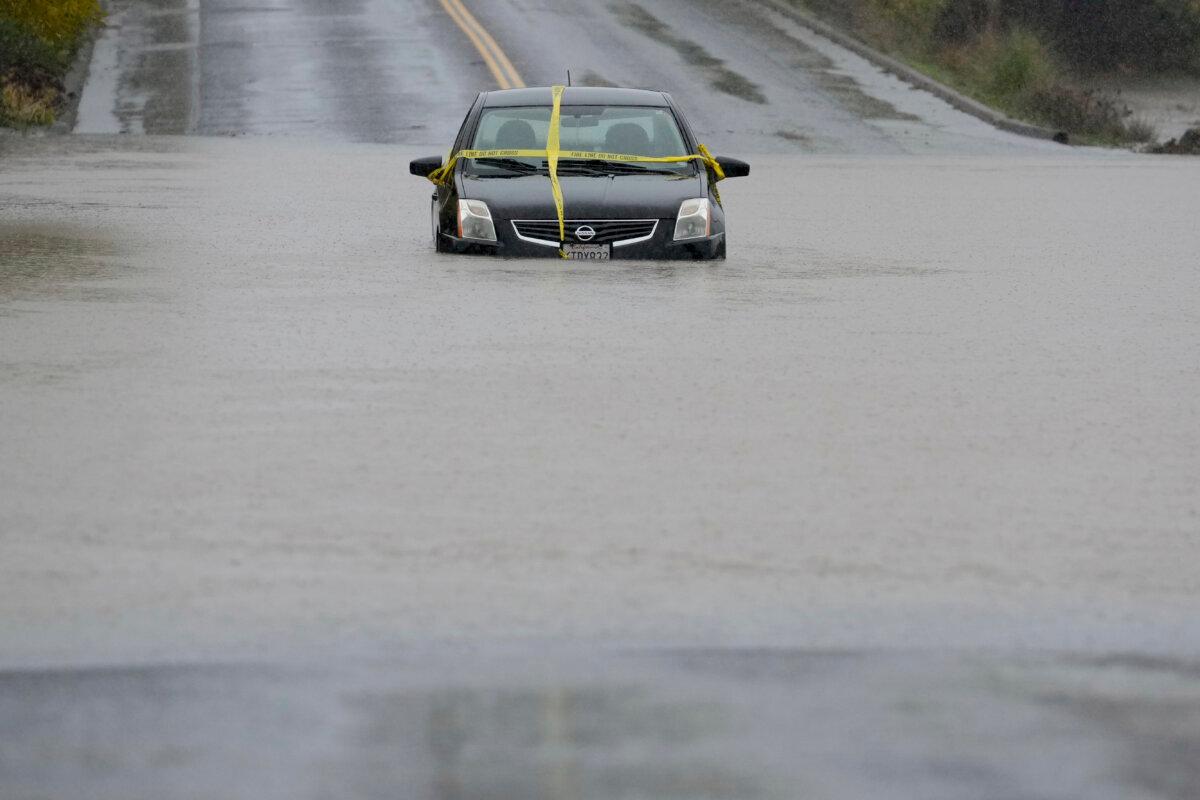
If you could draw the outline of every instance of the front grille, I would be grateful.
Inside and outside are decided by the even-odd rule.
[[[565,225],[566,243],[611,244],[616,247],[651,237],[656,229],[658,220],[566,220]],[[512,225],[519,238],[551,246],[558,246],[559,229],[557,220],[513,220]],[[584,226],[591,227],[595,232],[595,237],[585,240],[575,236],[577,229]]]

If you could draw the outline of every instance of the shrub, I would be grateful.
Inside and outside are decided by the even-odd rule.
[[[1158,137],[1158,132],[1154,125],[1142,118],[1133,118],[1125,121],[1125,129],[1126,137],[1131,141],[1141,143],[1151,143],[1156,141]]]
[[[1000,97],[1013,97],[1042,88],[1051,81],[1056,71],[1049,52],[1035,34],[1015,28],[1001,36],[983,44],[980,49],[981,66],[985,71],[985,87],[988,92]]]
[[[1200,71],[1200,0],[1022,0],[1001,0],[1000,5],[1005,21],[1030,27],[1045,34],[1068,61],[1078,66],[1094,69],[1130,68],[1155,71],[1174,70]]]
[[[88,27],[102,19],[103,13],[98,0],[0,0],[0,18],[25,27],[44,43],[68,58],[74,53],[79,41]]]
[[[932,28],[933,42],[942,45],[961,45],[977,39],[994,26],[993,7],[988,0],[960,0],[945,5],[938,16]]]
[[[1134,139],[1128,120],[1131,112],[1111,97],[1102,93],[1059,84],[1033,90],[1023,101],[1023,105],[1031,116],[1052,127],[1101,142],[1117,143]],[[1143,127],[1139,122],[1138,129]]]
[[[65,71],[68,65],[65,55],[34,35],[26,26],[0,17],[0,75],[8,75],[18,77],[28,83],[39,84],[51,79]]]
[[[58,92],[54,88],[48,87],[34,89],[15,83],[4,83],[0,91],[0,124],[16,127],[26,127],[34,125],[48,125],[54,123]]]
[[[930,41],[940,19],[946,8],[955,4],[955,0],[869,0],[869,4],[874,15],[882,19],[888,28],[893,30],[910,43],[926,43]]]
[[[23,127],[52,124],[61,96],[61,80],[87,30],[104,16],[97,0],[0,0],[0,125]]]

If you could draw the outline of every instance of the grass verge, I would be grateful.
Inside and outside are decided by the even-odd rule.
[[[923,63],[908,57],[911,66],[937,73],[932,76],[964,93],[997,109],[1011,117],[1068,133],[1072,139],[1094,144],[1111,145],[1141,144],[1153,141],[1157,135],[1151,126],[1136,118],[1117,98],[1086,88],[1072,78],[1051,49],[1037,33],[1017,27],[1001,31],[989,31],[969,41],[952,46],[937,48],[927,54]]]
[[[0,0],[0,126],[24,129],[52,124],[65,103],[63,80],[80,46],[91,31],[104,17],[98,0]]]
[[[798,6],[955,89],[1011,117],[1066,133],[1076,142],[1107,145],[1151,144],[1157,136],[1152,126],[1134,116],[1118,97],[1088,88],[1088,77],[1108,71],[1163,72],[1200,72],[1200,0],[1091,0],[1084,11],[1067,0],[790,0]],[[1120,37],[1121,26],[1139,19],[1140,37]],[[1149,23],[1167,14],[1167,22],[1157,27]]]

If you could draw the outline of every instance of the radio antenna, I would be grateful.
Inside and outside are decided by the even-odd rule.
[[[567,85],[569,88],[572,84],[571,79],[571,74],[569,69],[567,69]]]

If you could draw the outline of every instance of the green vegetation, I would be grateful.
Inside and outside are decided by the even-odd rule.
[[[0,0],[0,125],[25,128],[31,126],[52,124],[63,100],[62,80],[86,34],[104,17],[98,0]]]
[[[1200,75],[1200,0],[976,0],[802,0],[813,11],[949,85],[1012,116],[1069,133],[1074,138],[1094,143],[1115,144],[1152,141],[1155,131],[1137,119],[1114,98],[1085,88],[1088,76],[1109,71],[1155,73],[1182,72]]]

